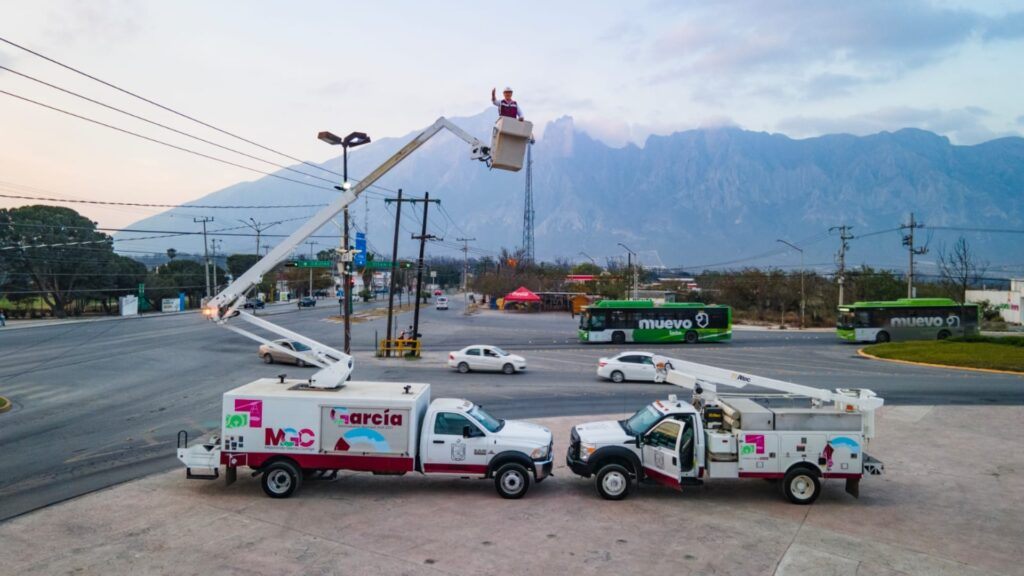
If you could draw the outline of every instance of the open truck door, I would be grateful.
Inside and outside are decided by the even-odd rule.
[[[679,451],[680,443],[686,427],[684,422],[673,420],[663,420],[645,435],[642,442],[642,463],[645,475],[656,481],[676,490],[681,490],[681,463]]]

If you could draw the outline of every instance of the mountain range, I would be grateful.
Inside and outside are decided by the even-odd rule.
[[[925,226],[915,231],[917,244],[931,250],[919,258],[923,272],[934,271],[939,250],[963,234],[994,272],[1024,261],[1020,235],[978,230],[1024,229],[1024,138],[1004,138],[970,146],[953,145],[944,136],[911,128],[865,136],[838,134],[802,139],[729,127],[693,130],[648,138],[643,146],[610,147],[577,129],[569,116],[547,123],[532,150],[536,258],[584,260],[583,252],[599,261],[626,257],[621,242],[637,252],[643,265],[695,269],[751,266],[798,267],[801,255],[776,240],[782,239],[802,247],[807,268],[832,269],[839,244],[837,225],[853,227],[847,264],[903,269],[907,258],[899,226],[913,216]],[[521,246],[525,174],[491,170],[469,159],[468,146],[449,134],[431,140],[378,182],[350,211],[356,226],[368,229],[371,248],[390,254],[395,208],[381,200],[401,187],[406,195],[421,196],[425,190],[442,203],[429,209],[429,232],[445,240],[429,245],[428,254],[460,256],[455,238],[473,237],[471,256]],[[145,230],[199,230],[192,217],[212,214],[211,230],[242,226],[237,220],[283,221],[265,232],[264,243],[277,243],[316,208],[203,210],[186,205],[137,222],[129,228]],[[298,205],[327,203],[338,193],[267,177],[217,190],[189,204],[201,205]],[[350,152],[350,176],[365,176],[419,131],[397,138],[384,138]],[[138,250],[202,252],[200,235],[118,243],[119,247]],[[400,254],[414,254],[413,232],[419,234],[421,205],[403,205]],[[488,137],[495,114],[491,111],[452,121],[482,139]],[[222,235],[225,252],[254,252],[255,238]],[[280,175],[327,186],[324,182],[281,171]],[[340,156],[321,165],[341,172]],[[324,236],[314,250],[337,244]],[[153,234],[117,233],[118,240]],[[332,178],[303,164],[294,168]],[[337,237],[334,226],[317,234]],[[247,227],[229,233],[248,233]]]

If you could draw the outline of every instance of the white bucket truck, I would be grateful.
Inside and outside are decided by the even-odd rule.
[[[262,474],[262,486],[269,496],[281,498],[291,495],[300,485],[305,474],[335,474],[337,470],[367,471],[379,474],[401,474],[414,471],[429,474],[477,475],[494,479],[498,492],[506,498],[521,498],[528,490],[530,473],[538,482],[551,473],[551,434],[547,429],[526,423],[493,419],[480,407],[463,400],[440,399],[430,402],[429,385],[382,382],[350,382],[352,356],[242,310],[246,297],[274,267],[310,236],[357,199],[365,190],[438,133],[448,130],[470,146],[470,159],[486,162],[493,168],[515,171],[521,168],[525,145],[511,137],[498,163],[487,146],[442,116],[354,186],[347,181],[336,187],[343,193],[217,294],[204,303],[203,314],[211,321],[286,355],[301,354],[269,338],[234,324],[235,320],[309,347],[300,360],[320,368],[309,380],[260,379],[225,393],[221,435],[189,448],[185,431],[179,433],[178,458],[185,464],[188,478],[217,478],[223,464],[229,484],[235,480],[238,466],[246,466]],[[347,145],[350,137],[368,143],[367,135],[355,132],[343,139],[324,131],[317,137],[330,144]],[[349,252],[344,246],[337,251],[344,256]]]
[[[841,389],[834,392],[656,355],[657,381],[666,381],[694,391],[691,404],[672,396],[644,407],[625,420],[585,423],[572,428],[566,464],[578,475],[588,478],[595,475],[598,494],[609,500],[625,499],[635,481],[650,480],[678,490],[720,478],[754,478],[780,480],[783,493],[794,504],[811,504],[819,497],[822,479],[845,479],[847,492],[859,497],[859,482],[864,475],[881,475],[884,465],[864,452],[866,443],[874,434],[874,412],[884,401],[868,389]],[[740,388],[751,385],[780,393],[744,397],[718,395],[717,387],[723,385]],[[786,407],[767,407],[777,403]]]
[[[228,483],[235,481],[238,467],[249,467],[261,476],[262,488],[269,497],[286,498],[299,488],[304,477],[332,476],[339,470],[363,471],[387,475],[401,475],[411,471],[431,475],[476,476],[493,479],[499,495],[513,499],[523,497],[529,488],[531,474],[538,483],[552,473],[552,435],[548,429],[531,423],[496,419],[479,406],[463,399],[430,399],[430,384],[350,381],[343,387],[325,389],[312,387],[307,380],[280,379],[260,379],[223,394],[222,433],[208,442],[187,447],[187,438],[179,438],[178,459],[186,466],[187,478],[218,479],[220,466],[225,466]]]

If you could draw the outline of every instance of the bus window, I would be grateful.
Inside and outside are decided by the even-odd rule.
[[[590,316],[590,324],[589,326],[590,330],[605,330],[605,315],[601,310],[596,312],[592,312]]]

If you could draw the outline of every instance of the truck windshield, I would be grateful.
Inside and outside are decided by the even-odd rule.
[[[648,405],[638,411],[627,420],[620,421],[621,425],[628,434],[635,435],[646,433],[663,415],[652,406]]]
[[[482,409],[482,407],[474,405],[472,409],[469,410],[468,414],[490,432],[498,432],[504,425],[504,420],[495,418]]]

